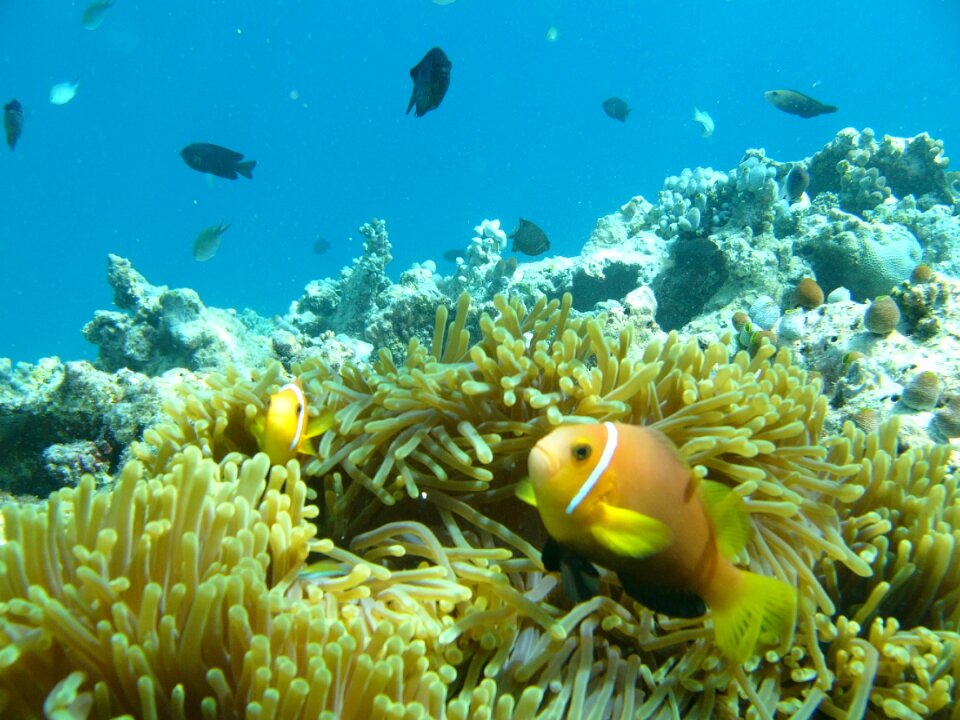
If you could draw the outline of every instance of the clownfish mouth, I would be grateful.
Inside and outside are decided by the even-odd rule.
[[[554,475],[558,468],[553,455],[545,450],[538,444],[530,451],[528,459],[528,469],[531,479],[535,480],[544,480]]]

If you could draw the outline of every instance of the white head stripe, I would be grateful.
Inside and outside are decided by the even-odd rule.
[[[571,514],[594,488],[600,477],[608,468],[618,445],[618,433],[615,425],[609,421],[603,423],[607,430],[607,439],[600,458],[592,471],[566,508],[566,514]]]
[[[297,398],[298,406],[298,411],[295,432],[288,449],[292,452],[298,445],[302,435],[305,424],[306,403],[302,389],[297,385],[293,383],[289,383],[280,388],[279,392],[283,392],[288,389],[292,390]]]

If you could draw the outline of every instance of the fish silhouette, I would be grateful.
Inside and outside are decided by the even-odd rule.
[[[433,47],[423,58],[419,63],[410,70],[410,75],[414,82],[412,94],[406,113],[416,106],[415,116],[419,117],[439,106],[448,89],[450,81],[450,72],[452,65],[445,53],[438,47]]]
[[[256,160],[242,161],[244,154],[214,144],[206,143],[195,143],[187,146],[180,151],[181,156],[188,166],[197,171],[207,173],[224,178],[234,180],[240,175],[252,180],[252,172],[256,165]]]
[[[792,202],[796,202],[801,198],[809,183],[809,175],[805,168],[799,164],[795,164],[788,173],[785,180],[785,190],[787,198]]]
[[[809,118],[824,114],[837,112],[836,106],[823,103],[809,96],[794,90],[783,89],[766,91],[763,96],[773,106],[787,113],[796,115],[805,118]]]
[[[18,100],[13,99],[4,106],[4,127],[7,143],[12,152],[21,134],[24,120],[22,106]]]
[[[539,226],[528,220],[520,218],[518,227],[509,237],[514,241],[511,248],[512,252],[520,252],[532,256],[540,255],[548,250],[550,245],[547,235]]]
[[[602,105],[604,111],[608,116],[621,122],[625,122],[631,110],[625,101],[616,97],[611,97],[604,101]]]
[[[210,226],[200,232],[194,242],[193,253],[195,260],[202,262],[212,259],[215,255],[220,245],[222,236],[230,226],[230,224],[222,222],[218,225]]]

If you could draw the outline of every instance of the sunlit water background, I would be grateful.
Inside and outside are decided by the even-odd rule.
[[[481,219],[499,217],[509,231],[522,214],[545,228],[557,254],[576,254],[599,216],[612,212],[634,194],[654,199],[665,176],[699,165],[729,170],[754,146],[783,161],[810,156],[844,127],[872,127],[879,133],[908,136],[927,131],[960,155],[960,4],[954,0],[855,2],[748,0],[578,2],[562,0],[461,0],[443,7],[426,0],[116,1],[99,30],[88,32],[79,22],[86,2],[2,0],[0,4],[0,103],[18,97],[25,109],[25,129],[14,154],[0,146],[0,355],[23,361],[54,354],[71,359],[94,356],[80,331],[95,309],[112,307],[105,275],[107,253],[126,255],[152,283],[195,288],[208,305],[254,309],[265,315],[282,314],[310,279],[334,274],[362,251],[358,226],[374,216],[386,218],[394,249],[393,276],[414,261],[439,258],[446,249],[465,246]],[[450,89],[440,108],[419,119],[404,114],[412,86],[408,71],[435,44],[443,48],[453,63]],[[191,171],[176,154],[185,144],[212,141],[240,151],[258,162],[253,181],[217,179]],[[798,89],[841,108],[836,114],[806,120],[779,112],[763,100],[764,89]],[[199,230],[222,221],[233,223],[215,259],[197,264],[190,251]],[[62,107],[47,102],[50,85],[76,78],[83,82],[76,99]],[[625,125],[605,117],[600,104],[609,96],[623,97],[633,110]],[[717,122],[714,136],[704,140],[691,117],[696,104]],[[330,240],[326,255],[312,252],[318,236]]]

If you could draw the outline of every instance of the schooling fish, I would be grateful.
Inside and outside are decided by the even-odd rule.
[[[602,105],[604,111],[608,116],[621,122],[625,122],[631,110],[625,101],[616,97],[611,97],[604,101]]]
[[[783,89],[766,91],[763,96],[773,106],[785,112],[805,118],[809,118],[824,114],[836,112],[838,108],[833,105],[826,104],[795,90]]]
[[[6,141],[12,152],[21,134],[24,120],[22,106],[18,100],[13,99],[4,106],[4,128],[6,137]]]
[[[333,410],[327,410],[318,417],[310,419],[308,411],[307,398],[299,382],[286,384],[270,397],[265,415],[259,416],[252,427],[251,432],[257,440],[259,449],[269,456],[272,464],[283,465],[299,453],[313,455],[315,451],[310,440],[328,430],[333,424]]]
[[[415,117],[421,117],[426,113],[439,107],[449,87],[452,64],[442,49],[434,46],[423,58],[419,63],[410,70],[410,75],[414,82],[414,86],[406,113],[416,106]]]
[[[519,218],[519,227],[509,236],[513,241],[511,249],[514,252],[520,252],[531,256],[535,256],[544,253],[549,249],[550,245],[547,235],[539,226],[528,220]]]
[[[551,539],[543,553],[544,566],[565,567],[573,583],[563,577],[565,591],[589,592],[599,584],[580,566],[579,579],[575,556],[616,571],[624,590],[651,610],[679,617],[695,617],[711,610],[717,646],[728,658],[739,663],[754,655],[759,644],[775,644],[792,629],[796,612],[796,590],[781,580],[740,570],[730,560],[746,546],[750,524],[740,496],[721,483],[697,479],[668,439],[650,428],[609,422],[601,424],[560,426],[538,442],[528,456],[530,478],[518,488],[519,497],[537,508]]]
[[[187,146],[180,151],[180,155],[189,167],[197,171],[207,173],[227,179],[235,180],[240,175],[252,180],[252,173],[257,163],[253,160],[243,161],[244,154],[210,143],[195,143]]]
[[[199,233],[195,241],[193,249],[193,255],[196,261],[206,261],[212,259],[218,251],[222,236],[231,225],[228,223],[220,223],[220,225],[207,227]]]

